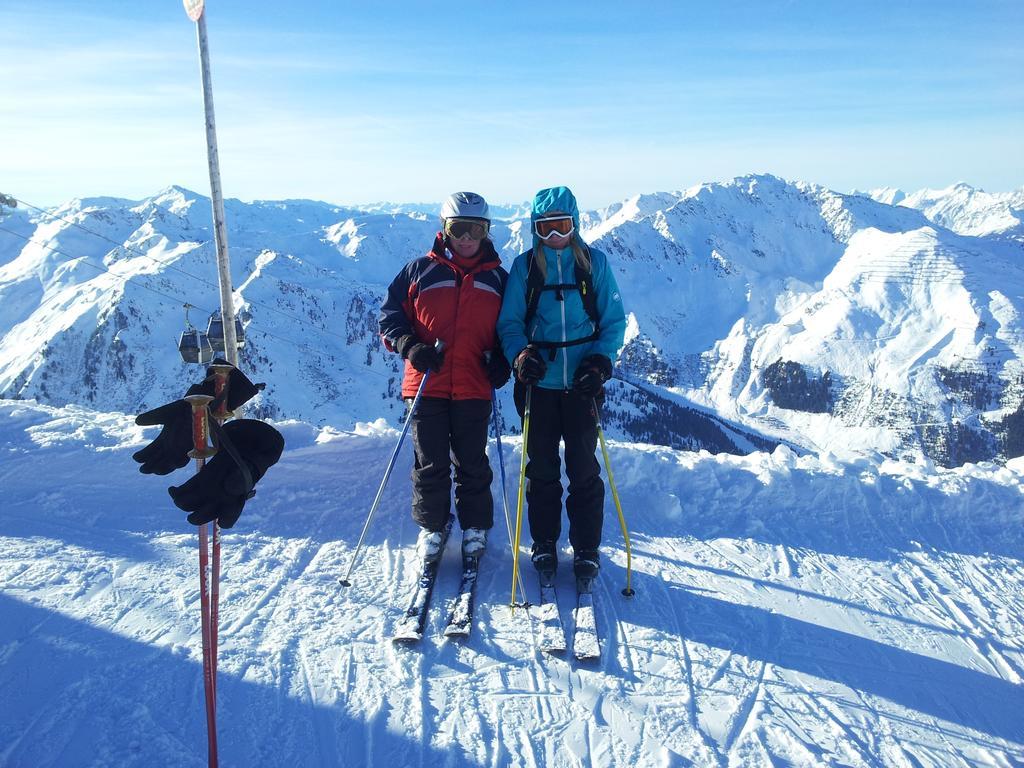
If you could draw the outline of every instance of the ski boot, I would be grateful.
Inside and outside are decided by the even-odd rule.
[[[535,542],[532,546],[532,553],[531,560],[539,575],[542,585],[549,586],[553,584],[555,573],[557,569],[557,549],[554,540]]]
[[[429,563],[433,563],[439,560],[442,554],[445,541],[445,530],[433,531],[426,529],[421,529],[418,536],[417,545],[417,552],[424,562]]]
[[[486,529],[476,528],[468,528],[463,530],[462,555],[465,560],[466,557],[477,559],[482,555],[486,547],[487,533]]]
[[[591,592],[593,581],[597,578],[600,568],[600,556],[598,550],[580,550],[575,553],[574,560],[574,572],[576,579],[578,592]]]

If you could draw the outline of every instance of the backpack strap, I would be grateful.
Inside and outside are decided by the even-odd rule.
[[[528,328],[533,318],[536,314],[540,293],[543,288],[544,279],[539,270],[535,268],[535,261],[533,249],[531,247],[526,254],[527,271],[526,290],[526,309],[524,317],[524,327]]]
[[[527,290],[526,294],[527,304],[524,316],[524,328],[528,329],[530,324],[536,313],[541,293],[545,291],[556,291],[556,301],[564,300],[563,291],[577,290],[580,295],[584,308],[594,327],[594,333],[578,339],[561,342],[549,341],[529,341],[537,348],[550,350],[549,359],[554,360],[557,349],[589,343],[600,337],[600,318],[597,306],[597,299],[590,271],[582,268],[578,262],[574,262],[575,283],[544,284],[544,276],[535,265],[535,259],[532,247],[526,254],[527,264]]]
[[[597,297],[593,284],[591,271],[583,269],[578,262],[574,262],[575,274],[578,288],[584,308],[595,327],[595,333],[599,333],[600,327],[600,315],[597,306]]]

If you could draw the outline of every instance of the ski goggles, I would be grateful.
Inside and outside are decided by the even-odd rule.
[[[481,240],[485,238],[489,231],[489,222],[481,219],[459,218],[450,218],[445,220],[444,227],[444,231],[447,236],[455,239],[459,239],[467,236],[474,240]]]
[[[537,219],[534,224],[535,233],[541,240],[546,240],[552,237],[559,236],[565,237],[571,235],[574,231],[574,225],[572,216],[562,215]]]

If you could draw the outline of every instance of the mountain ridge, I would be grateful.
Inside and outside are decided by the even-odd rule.
[[[785,441],[809,450],[878,450],[896,456],[924,455],[941,462],[1007,456],[1006,420],[1020,409],[1024,277],[1017,266],[1024,248],[1009,228],[974,236],[984,205],[1010,206],[1017,193],[985,197],[966,185],[952,185],[945,203],[934,194],[903,197],[898,205],[764,174],[752,174],[683,190],[639,195],[580,217],[583,237],[606,252],[617,273],[630,319],[621,373],[651,389],[649,401],[640,404],[622,381],[610,384],[606,421],[613,434],[683,447],[740,451],[736,440],[695,440],[691,411],[715,414],[746,434],[739,444]],[[174,184],[141,202],[101,197],[79,198],[47,212],[12,211],[0,227],[0,364],[0,395],[134,412],[176,396],[190,377],[170,349],[184,322],[184,302],[212,311],[218,304],[208,198]],[[235,301],[249,337],[241,361],[269,386],[256,407],[258,414],[340,425],[400,415],[398,358],[383,351],[376,334],[376,314],[386,285],[407,260],[427,250],[437,225],[429,213],[296,200],[241,202],[226,200]],[[506,266],[524,248],[528,210],[521,206],[515,219],[495,218],[492,236]],[[655,430],[643,408],[669,408]],[[949,450],[950,441],[974,445],[970,451]],[[502,392],[501,409],[511,415],[510,397]]]

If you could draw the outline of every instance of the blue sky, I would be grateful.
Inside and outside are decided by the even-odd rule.
[[[275,2],[207,0],[207,13],[224,194],[245,199],[311,198],[341,203],[438,200],[454,189],[475,189],[496,203],[525,200],[541,187],[564,182],[573,187],[585,207],[601,206],[643,192],[674,190],[754,172],[819,183],[841,191],[889,186],[911,190],[963,181],[994,192],[1024,186],[1024,3],[1014,0],[955,2],[657,2],[473,3]],[[0,191],[45,205],[92,194],[141,198],[173,183],[209,193],[194,25],[178,0],[64,2],[5,0],[0,40],[5,62],[0,90]]]

